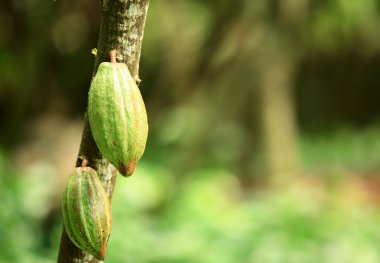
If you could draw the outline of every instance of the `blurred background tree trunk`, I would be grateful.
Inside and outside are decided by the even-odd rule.
[[[275,186],[286,184],[296,176],[300,170],[300,163],[298,158],[297,135],[297,123],[293,95],[293,90],[294,72],[296,64],[296,60],[290,51],[276,47],[275,49],[264,49],[263,55],[266,61],[260,61],[261,70],[260,68],[261,76],[259,86],[261,103],[263,138],[263,142],[265,154],[265,167],[269,177],[269,182]]]

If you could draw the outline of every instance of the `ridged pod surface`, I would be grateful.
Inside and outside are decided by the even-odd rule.
[[[147,116],[144,102],[139,89],[131,75],[127,67],[124,63],[116,63],[102,62],[90,86],[88,105],[88,115],[91,128],[94,139],[100,151],[119,171],[124,176],[130,176],[134,171],[136,164],[144,152],[148,133],[148,127]]]
[[[107,245],[111,230],[112,220],[111,209],[109,201],[105,191],[95,170],[89,167],[78,167],[70,174],[63,198],[62,202],[63,220],[66,232],[73,243],[79,248],[91,254],[99,260],[104,260]]]

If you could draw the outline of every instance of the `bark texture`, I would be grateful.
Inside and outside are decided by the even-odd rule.
[[[126,63],[135,80],[139,82],[138,74],[143,35],[147,12],[149,4],[149,0],[103,0],[100,2],[103,15],[100,31],[97,52],[97,58],[95,63],[94,74],[95,74],[100,63],[110,60],[109,52],[114,49],[118,50],[116,61]],[[86,114],[84,128],[76,166],[81,166],[82,160],[84,159],[88,160],[88,165],[96,170],[107,193],[108,198],[112,201],[112,196],[116,181],[117,170],[100,154],[92,135],[90,126]],[[63,226],[57,263],[95,263],[100,262],[91,255],[79,249],[70,240]]]

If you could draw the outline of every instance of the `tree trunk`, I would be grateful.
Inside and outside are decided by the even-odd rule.
[[[118,50],[117,57],[117,62],[121,62],[126,63],[134,79],[139,82],[138,71],[139,73],[139,65],[143,35],[147,12],[149,4],[149,0],[122,0],[116,1],[106,0],[102,0],[101,5],[103,16],[101,25],[97,51],[97,58],[95,64],[94,75],[100,63],[110,60],[109,56],[109,52],[114,49]],[[83,159],[88,160],[90,166],[96,170],[111,202],[113,191],[115,186],[117,171],[100,153],[93,138],[87,116],[86,114],[84,128],[77,161],[79,167]],[[78,248],[72,243],[68,237],[64,227],[63,227],[57,263],[67,263],[71,262],[82,263],[93,263],[100,262],[91,255]]]
[[[297,129],[295,109],[293,99],[293,85],[294,75],[297,59],[289,50],[278,47],[265,52],[266,62],[261,64],[265,67],[261,69],[262,75],[260,86],[262,113],[263,140],[266,159],[266,167],[268,171],[270,184],[274,186],[284,186],[298,175],[300,168],[297,143]]]

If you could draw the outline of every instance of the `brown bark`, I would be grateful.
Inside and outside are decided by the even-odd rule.
[[[147,12],[150,0],[103,0],[101,2],[103,17],[100,30],[94,73],[95,73],[100,63],[110,60],[109,52],[114,49],[118,50],[117,61],[126,63],[132,75],[136,81],[139,81],[138,73],[142,42],[143,35]],[[117,173],[115,168],[103,157],[99,151],[93,138],[88,120],[86,115],[85,123],[76,166],[80,166],[83,159],[89,160],[88,166],[92,167],[97,171],[100,178],[111,202],[113,191],[115,186]],[[61,263],[77,262],[75,263],[95,263],[100,262],[91,255],[79,249],[70,241],[63,226],[58,258],[56,262]]]

